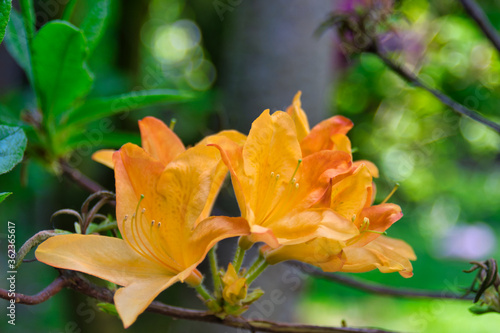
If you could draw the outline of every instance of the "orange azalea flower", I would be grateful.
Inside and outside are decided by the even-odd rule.
[[[63,235],[50,238],[38,247],[36,254],[38,260],[55,267],[80,271],[105,279],[122,286],[115,294],[114,302],[125,327],[130,326],[160,292],[179,280],[195,286],[201,283],[202,276],[196,268],[213,246],[222,239],[249,234],[248,222],[240,218],[208,217],[217,190],[213,186],[220,174],[221,162],[219,152],[213,147],[197,146],[176,154],[163,150],[171,147],[152,133],[150,137],[143,141],[144,149],[132,144],[127,144],[113,154],[116,184],[116,215],[119,229],[123,239],[94,235]]]
[[[283,244],[293,244],[302,243],[318,236],[339,240],[346,240],[357,234],[357,230],[350,221],[326,208],[311,208],[323,196],[329,185],[330,179],[349,170],[351,166],[349,154],[341,151],[323,151],[303,157],[293,120],[286,112],[278,111],[271,115],[267,109],[254,122],[246,141],[241,148],[236,143],[230,149],[218,145],[223,159],[230,171],[233,185],[242,216],[250,223],[252,235],[240,239],[240,246],[246,249],[256,242],[264,242],[273,248]],[[226,142],[226,147],[231,146]]]
[[[290,115],[294,121],[303,156],[307,156],[313,153],[323,150],[330,150],[343,151],[351,155],[351,144],[349,139],[346,135],[353,126],[352,121],[342,116],[335,116],[327,119],[314,126],[312,130],[310,129],[306,113],[302,108],[300,99],[302,91],[298,91],[293,100],[292,104],[288,107],[286,112]],[[353,162],[353,166],[357,166],[362,163],[366,165],[374,177],[378,177],[378,170],[374,164],[368,161],[359,161]]]
[[[403,241],[380,235],[403,216],[399,206],[392,204],[382,204],[371,207],[374,190],[371,173],[366,165],[362,164],[353,168],[349,174],[333,184],[330,193],[330,200],[329,207],[338,214],[352,221],[353,225],[359,230],[359,234],[347,241],[343,247],[339,248],[339,244],[323,237],[319,237],[304,243],[290,246],[283,246],[277,249],[266,247],[261,249],[269,263],[273,264],[287,260],[298,260],[315,265],[326,271],[365,272],[376,268],[385,273],[398,271],[404,278],[413,276],[410,260],[417,260],[411,247]]]

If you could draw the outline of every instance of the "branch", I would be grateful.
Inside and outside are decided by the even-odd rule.
[[[62,170],[63,175],[83,188],[91,193],[102,191],[106,191],[106,189],[83,174],[69,165],[66,161],[60,161],[60,165]]]
[[[477,112],[472,110],[453,100],[449,97],[441,92],[426,85],[418,79],[418,77],[404,68],[394,62],[385,55],[375,43],[374,43],[373,47],[368,50],[378,56],[387,66],[408,82],[426,90],[432,94],[444,104],[451,108],[454,111],[462,115],[466,116],[491,128],[500,134],[500,125],[486,118]]]
[[[169,316],[174,318],[212,323],[223,325],[236,328],[246,329],[252,332],[261,332],[282,333],[286,332],[297,333],[392,333],[390,331],[368,328],[328,327],[309,325],[292,324],[259,320],[249,320],[239,317],[228,317],[222,320],[216,316],[205,311],[187,309],[168,305],[155,301],[145,310],[147,311]],[[56,294],[64,287],[70,288],[88,296],[107,303],[113,303],[113,292],[103,287],[96,286],[74,272],[65,270],[61,270],[62,275],[37,295],[31,296],[16,293],[14,298],[17,303],[24,304],[38,304],[47,300],[51,297]],[[9,290],[0,289],[0,298],[8,300],[12,298],[8,296]]]
[[[380,295],[389,296],[395,296],[411,298],[426,299],[430,298],[435,299],[447,299],[468,300],[472,300],[474,296],[461,296],[454,293],[449,293],[436,291],[422,290],[406,289],[389,287],[371,282],[366,282],[343,275],[325,272],[315,267],[306,264],[295,262],[291,265],[300,269],[307,274],[327,280],[339,283],[353,288]]]
[[[485,35],[491,42],[498,52],[500,52],[500,36],[496,30],[492,25],[483,11],[473,0],[460,0],[465,10],[468,14],[474,20]]]
[[[36,295],[30,296],[12,292],[0,288],[0,298],[8,300],[14,299],[16,303],[32,305],[39,304],[46,301],[56,294],[60,291],[65,287],[69,286],[69,281],[63,276],[59,276],[48,286]],[[10,297],[9,293],[10,294],[14,294],[14,297]]]

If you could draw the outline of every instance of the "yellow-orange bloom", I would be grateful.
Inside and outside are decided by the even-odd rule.
[[[274,249],[268,246],[263,246],[261,250],[269,263],[273,264],[287,260],[298,260],[315,265],[326,271],[363,272],[378,268],[382,272],[393,272],[398,271],[404,278],[413,276],[410,260],[415,260],[416,257],[411,247],[402,240],[393,239],[382,235],[391,225],[403,216],[399,206],[392,204],[384,204],[372,206],[375,190],[372,177],[378,177],[378,170],[374,164],[368,161],[357,161],[352,163],[351,171],[335,176],[331,181],[331,186],[326,192],[324,197],[317,201],[314,207],[319,208],[329,208],[339,215],[351,221],[360,234],[343,243],[320,236],[301,243],[279,247]],[[287,110],[294,120],[296,129],[299,134],[301,149],[304,156],[327,150],[332,150],[345,152],[351,155],[351,146],[346,134],[352,127],[352,123],[347,119],[341,116],[332,117],[320,123],[310,130],[306,114],[301,107],[300,90],[296,95],[292,104]]]
[[[151,134],[154,138],[143,139],[144,149],[129,143],[113,154],[116,185],[116,215],[119,229],[123,239],[94,235],[63,235],[50,238],[38,247],[36,254],[38,260],[55,267],[80,271],[105,279],[122,286],[115,294],[114,302],[125,327],[129,327],[159,293],[177,281],[186,282],[192,285],[200,284],[202,278],[196,267],[203,260],[210,248],[222,239],[249,234],[248,223],[241,218],[208,217],[216,194],[227,169],[221,161],[219,152],[213,147],[200,145],[181,152],[167,152],[163,149],[176,146],[163,141],[161,133],[145,133],[141,126],[141,134]],[[217,143],[218,138],[212,138]]]
[[[352,223],[329,209],[312,207],[325,193],[332,178],[349,170],[351,166],[350,157],[346,152],[325,150],[303,157],[293,120],[286,112],[278,111],[271,115],[267,109],[253,123],[246,141],[241,148],[235,144],[229,149],[219,146],[223,160],[229,168],[236,196],[242,216],[250,223],[252,235],[240,239],[240,244],[244,249],[256,242],[264,242],[273,248],[283,244],[295,244],[307,241],[318,236],[339,240],[346,240],[358,233]],[[225,147],[231,147],[228,142]]]

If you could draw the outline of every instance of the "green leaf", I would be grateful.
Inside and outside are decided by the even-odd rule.
[[[136,133],[116,132],[104,133],[96,129],[92,129],[89,131],[84,131],[77,134],[71,137],[66,143],[66,147],[71,151],[75,148],[82,147],[85,145],[91,145],[92,147],[119,148],[126,143],[132,143],[140,145],[141,141],[140,135]]]
[[[111,97],[88,100],[81,106],[70,113],[67,122],[68,125],[85,124],[95,120],[125,111],[130,111],[148,106],[164,103],[184,101],[190,98],[190,96],[177,90],[148,90],[133,92]]]
[[[1,43],[5,35],[6,28],[9,21],[9,17],[12,5],[10,0],[0,0],[0,43]]]
[[[12,194],[12,192],[3,192],[1,193],[0,194],[0,203],[4,201],[6,198]]]
[[[53,21],[43,26],[33,40],[33,59],[32,59],[35,82],[40,99],[45,121],[51,121],[73,107],[77,101],[87,95],[91,87],[93,79],[85,61],[87,57],[87,50],[85,38],[80,30],[69,23],[62,21]]]
[[[28,40],[26,31],[21,15],[17,11],[13,9],[11,13],[11,17],[9,23],[7,27],[7,33],[5,39],[5,44],[8,51],[11,55],[25,72],[30,82],[33,84],[33,75],[28,44]]]
[[[26,136],[24,132],[21,128],[2,125],[0,125],[0,174],[6,173],[14,168],[22,159],[26,148],[27,140]]]
[[[93,6],[88,13],[85,18],[81,25],[81,28],[84,34],[87,39],[87,43],[89,50],[89,54],[91,54],[95,48],[101,38],[102,34],[106,27],[107,23],[111,6],[111,0],[97,0],[92,4]]]

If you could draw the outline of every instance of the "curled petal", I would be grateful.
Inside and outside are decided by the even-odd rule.
[[[371,231],[375,231],[379,233],[369,232],[365,232],[356,238],[356,242],[352,242],[352,246],[357,247],[362,247],[379,237],[381,233],[385,232],[389,227],[403,216],[401,209],[398,205],[386,203],[366,208],[363,209],[360,215],[355,222],[355,223],[359,229],[365,220],[369,221],[368,230]]]
[[[92,159],[97,162],[102,164],[114,170],[113,155],[115,151],[116,150],[110,149],[103,149],[96,152],[92,155]]]
[[[382,273],[398,272],[407,279],[413,275],[413,270],[410,260],[416,260],[416,256],[413,250],[408,244],[401,240],[383,236],[381,236],[363,247],[354,247],[350,246],[345,248],[344,251],[347,259],[342,269],[345,272],[365,272],[378,268]]]
[[[335,144],[331,137],[337,134],[346,134],[353,127],[353,123],[348,119],[342,116],[334,116],[317,124],[305,138],[300,142],[303,157],[322,150],[331,150]]]
[[[152,117],[146,117],[138,122],[141,134],[141,140],[142,146],[146,151],[149,154],[160,161],[163,165],[167,165],[169,163],[180,154],[186,150],[183,144],[176,134],[164,123],[159,119]]]

